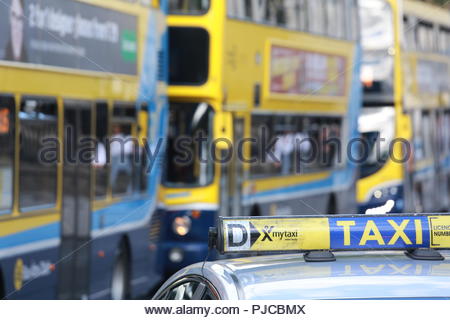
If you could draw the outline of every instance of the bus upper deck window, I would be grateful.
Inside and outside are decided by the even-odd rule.
[[[314,17],[314,19],[311,18],[309,22],[309,30],[310,32],[322,35],[325,34],[326,28],[325,2],[322,0],[314,0],[316,1],[311,1],[308,3],[309,17]]]
[[[431,52],[435,50],[435,40],[433,26],[430,24],[424,22],[420,22],[417,26],[416,31],[416,36],[419,47],[420,50],[428,52]]]
[[[439,39],[438,44],[439,42],[439,47],[440,53],[445,54],[450,54],[450,29],[447,29],[443,27],[441,27],[439,31]]]
[[[207,31],[201,28],[171,27],[169,30],[170,63],[169,78],[170,85],[202,85],[207,81],[209,69],[209,35]]]
[[[210,0],[169,0],[169,13],[176,15],[198,15],[205,14],[209,10],[210,4]]]
[[[13,185],[14,151],[15,141],[14,136],[15,128],[14,124],[15,116],[15,112],[14,97],[0,96],[0,172],[0,215],[11,211],[13,199]]]

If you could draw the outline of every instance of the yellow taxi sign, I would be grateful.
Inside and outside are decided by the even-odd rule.
[[[426,248],[446,249],[450,248],[450,215],[446,214],[437,215],[415,214],[413,215],[390,215],[376,216],[358,215],[354,216],[346,215],[327,217],[309,216],[293,217],[247,217],[219,218],[217,245],[218,249],[223,253],[310,251],[319,250],[404,250]]]

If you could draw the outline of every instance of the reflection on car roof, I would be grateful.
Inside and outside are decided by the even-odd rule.
[[[191,274],[204,275],[215,287],[229,290],[233,285],[236,289],[236,298],[243,299],[366,299],[389,298],[450,298],[450,251],[440,251],[447,260],[441,261],[425,261],[413,260],[405,256],[403,252],[387,252],[344,252],[336,253],[337,262],[305,263],[303,256],[299,254],[264,256],[224,260],[206,263],[202,270],[202,263],[194,265],[183,270],[179,274]],[[227,297],[221,298],[233,298],[233,294],[226,293]]]

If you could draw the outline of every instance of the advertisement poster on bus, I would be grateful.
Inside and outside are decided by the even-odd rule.
[[[90,71],[115,73],[133,75],[137,74],[137,55],[138,51],[137,38],[137,20],[135,16],[72,0],[67,1],[53,0],[5,0],[0,7],[0,60],[11,62],[25,63]]]
[[[347,62],[345,57],[285,47],[276,45],[271,47],[271,64],[270,87],[271,93],[280,94],[303,95],[328,96],[344,96],[346,92],[346,66]]]

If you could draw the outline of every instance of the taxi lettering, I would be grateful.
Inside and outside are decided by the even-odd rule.
[[[381,230],[374,219],[368,219],[365,223],[362,234],[359,238],[356,233],[357,227],[356,220],[347,220],[337,221],[336,224],[343,233],[343,242],[344,246],[351,246],[356,244],[360,246],[364,246],[372,244],[376,244],[380,246],[395,246],[401,239],[405,245],[420,245],[423,243],[422,228],[422,221],[419,219],[401,219],[400,221],[391,219],[386,220],[391,235],[387,238],[386,233],[386,225],[382,226],[383,234],[379,231]],[[411,229],[413,229],[415,236],[413,240],[411,238]],[[409,229],[409,235],[405,232]],[[409,227],[413,225],[415,227]]]
[[[274,238],[277,238],[281,240],[286,239],[290,239],[299,237],[298,236],[298,232],[290,231],[275,231],[272,233]]]
[[[433,226],[433,235],[438,237],[441,236],[450,236],[450,225],[435,225],[437,226]]]

